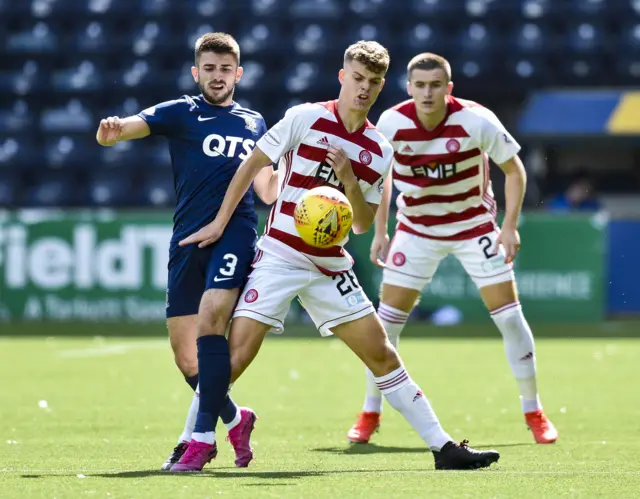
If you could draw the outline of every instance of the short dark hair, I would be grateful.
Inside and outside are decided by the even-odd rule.
[[[201,54],[207,52],[212,52],[220,54],[229,54],[233,55],[238,65],[240,64],[240,48],[233,36],[223,32],[213,32],[211,33],[207,33],[198,38],[195,43],[195,64],[198,65]]]
[[[369,70],[375,73],[379,73],[386,74],[390,63],[390,57],[387,49],[377,42],[373,41],[363,41],[361,40],[349,46],[344,53],[344,62],[358,61],[364,65]]]
[[[410,60],[407,67],[408,78],[411,78],[412,71],[416,69],[427,70],[439,69],[443,70],[447,77],[447,82],[451,81],[452,74],[450,63],[443,57],[433,53],[426,52],[417,55]]]

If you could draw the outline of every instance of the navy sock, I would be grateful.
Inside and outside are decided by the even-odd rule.
[[[220,412],[220,418],[222,419],[223,423],[228,424],[232,422],[235,418],[238,411],[238,407],[229,396],[227,396],[224,404]]]
[[[199,402],[199,409],[194,430],[195,433],[204,433],[214,431],[216,422],[225,403],[230,383],[231,370],[229,346],[226,338],[222,335],[208,335],[197,338],[198,354],[200,395]]]
[[[185,375],[185,381],[187,382],[194,392],[196,391],[198,383],[198,373],[194,375],[189,377]]]

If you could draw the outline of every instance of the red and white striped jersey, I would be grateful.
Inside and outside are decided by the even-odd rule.
[[[425,237],[442,240],[466,240],[492,232],[496,228],[495,221],[497,211],[489,175],[489,158],[500,164],[514,157],[521,148],[500,122],[494,113],[474,102],[447,96],[447,113],[442,123],[432,131],[426,130],[418,120],[415,104],[412,100],[405,101],[385,111],[381,116],[377,126],[390,141],[394,149],[393,181],[400,194],[397,199],[399,229]]]
[[[290,108],[282,119],[265,134],[255,145],[274,162],[278,162],[280,192],[267,220],[265,231],[258,244],[260,250],[280,257],[306,268],[316,268],[329,276],[351,269],[353,260],[344,247],[346,240],[339,245],[328,248],[316,248],[306,244],[298,235],[294,223],[293,214],[297,203],[306,191],[315,187],[327,185],[344,192],[344,188],[337,178],[331,166],[325,162],[328,146],[341,147],[348,156],[366,201],[375,204],[380,204],[384,180],[389,173],[393,156],[393,149],[383,135],[367,120],[361,129],[351,133],[346,130],[337,112],[336,101],[321,103],[307,103]]]

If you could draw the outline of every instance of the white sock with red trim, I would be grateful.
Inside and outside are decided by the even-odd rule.
[[[375,378],[376,384],[391,406],[400,412],[412,427],[426,443],[431,450],[439,451],[444,445],[452,439],[443,429],[429,402],[421,390],[408,374],[403,366],[386,375]]]
[[[537,389],[535,349],[533,336],[530,328],[523,314],[521,304],[517,301],[501,307],[490,312],[492,319],[502,335],[506,355],[513,374],[518,384],[523,412],[530,412],[542,409]]]
[[[399,338],[400,334],[410,314],[401,310],[386,305],[382,302],[378,308],[378,314],[391,344],[398,350]],[[383,405],[382,400],[382,394],[378,388],[373,373],[365,367],[367,384],[365,401],[363,405],[363,411],[381,413]]]

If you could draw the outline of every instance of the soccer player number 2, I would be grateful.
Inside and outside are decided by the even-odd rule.
[[[236,255],[228,253],[223,256],[223,259],[227,264],[219,269],[219,273],[224,276],[233,276],[234,274],[238,259]]]
[[[488,260],[489,259],[496,255],[495,254],[491,254],[491,250],[493,244],[491,240],[488,236],[482,236],[478,241],[479,245],[481,245],[485,256]]]

